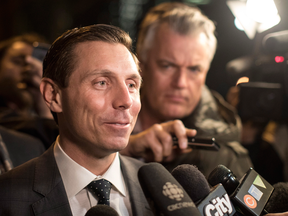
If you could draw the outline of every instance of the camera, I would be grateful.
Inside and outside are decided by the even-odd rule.
[[[263,38],[261,47],[262,51],[259,54],[241,57],[228,62],[226,67],[230,81],[236,83],[239,78],[244,76],[249,78],[249,82],[239,84],[239,102],[237,107],[238,113],[242,120],[251,120],[255,122],[268,122],[269,120],[280,121],[284,120],[288,118],[288,30],[268,34]]]

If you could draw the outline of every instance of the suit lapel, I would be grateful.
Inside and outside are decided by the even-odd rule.
[[[48,215],[59,216],[72,216],[72,214],[69,203],[61,176],[59,171],[55,160],[53,150],[55,145],[52,145],[38,160],[35,166],[35,175],[33,187],[34,191],[43,195],[43,198],[39,200],[32,205],[33,210],[35,215],[48,216]]]
[[[138,180],[138,171],[141,165],[135,165],[134,160],[136,159],[130,159],[126,157],[124,157],[119,154],[120,158],[121,166],[122,171],[125,182],[128,188],[130,199],[131,206],[133,214],[134,215],[140,216],[153,215],[153,214],[147,202],[141,187]],[[138,162],[139,164],[139,161],[135,161]]]

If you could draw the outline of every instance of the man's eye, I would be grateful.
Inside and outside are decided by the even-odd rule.
[[[161,67],[164,68],[168,68],[172,65],[166,64],[162,64]]]
[[[197,73],[201,72],[200,68],[198,67],[189,67],[189,71],[194,72],[192,73]]]
[[[133,83],[129,83],[128,86],[130,88],[135,88],[137,86]]]
[[[100,81],[95,82],[94,86],[95,85],[99,87],[103,87],[107,85],[107,82],[103,80],[101,81]]]
[[[106,81],[100,81],[98,83],[100,86],[104,86],[106,83]]]

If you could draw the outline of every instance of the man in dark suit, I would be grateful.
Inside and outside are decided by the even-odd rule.
[[[16,215],[38,215],[45,216],[84,215],[87,210],[98,203],[110,205],[121,215],[153,215],[143,193],[137,178],[137,173],[142,163],[131,158],[120,156],[118,152],[126,147],[130,134],[133,129],[141,106],[139,92],[141,81],[137,59],[131,50],[131,38],[124,32],[118,28],[106,25],[94,25],[81,28],[77,28],[67,31],[53,43],[43,63],[43,77],[40,87],[41,92],[45,101],[59,126],[59,135],[54,143],[43,155],[24,164],[0,176],[0,214],[9,216]],[[97,197],[95,191],[104,184],[109,188],[110,196]]]

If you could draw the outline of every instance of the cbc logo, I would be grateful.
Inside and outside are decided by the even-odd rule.
[[[181,189],[176,185],[171,183],[172,182],[167,182],[163,187],[163,194],[173,200],[175,199],[177,201],[181,201],[184,196],[183,194],[183,190]]]
[[[253,209],[257,207],[257,203],[255,199],[250,195],[245,195],[244,198],[243,197],[245,203],[248,207]]]

